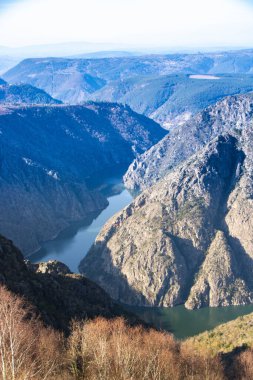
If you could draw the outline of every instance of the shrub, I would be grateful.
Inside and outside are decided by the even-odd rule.
[[[71,333],[68,338],[53,330],[43,326],[23,299],[7,291],[4,287],[0,287],[0,380],[171,380],[220,380],[224,378],[222,366],[218,358],[196,351],[190,343],[180,343],[174,340],[172,335],[151,329],[147,330],[142,327],[129,327],[125,321],[121,318],[110,320],[98,318],[92,321],[76,321],[72,323]],[[252,353],[247,356],[241,356],[237,366],[241,372],[251,376],[253,370],[250,363]]]
[[[68,346],[67,355],[70,369],[75,379],[86,379],[93,380],[98,379],[109,380],[164,380],[199,379],[218,380],[223,379],[223,374],[222,367],[218,360],[214,358],[209,358],[196,353],[188,346],[182,346],[173,339],[172,335],[152,330],[146,330],[141,327],[128,327],[122,318],[111,321],[99,318],[94,321],[74,323],[72,329],[72,333],[68,341]]]

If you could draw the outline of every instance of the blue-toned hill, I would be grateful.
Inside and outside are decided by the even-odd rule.
[[[143,152],[159,141],[165,134],[164,130],[157,124],[144,116],[136,114],[128,107],[106,103],[90,103],[85,106],[64,106],[60,105],[48,106],[0,106],[0,186],[1,190],[0,205],[0,229],[3,234],[14,241],[26,254],[36,250],[42,241],[52,238],[61,230],[67,227],[71,222],[83,220],[101,211],[107,204],[106,198],[98,192],[88,189],[87,183],[100,173],[112,175],[117,168],[125,170],[137,154]]]
[[[79,104],[88,100],[120,102],[130,105],[136,112],[143,113],[161,123],[166,127],[183,122],[191,115],[214,103],[225,96],[249,92],[253,90],[253,50],[243,50],[239,51],[212,53],[156,55],[131,57],[120,57],[93,59],[42,58],[26,59],[4,74],[4,79],[11,83],[26,83],[42,89],[55,98],[69,104]]]
[[[0,79],[0,104],[57,104],[61,104],[62,102],[53,98],[43,90],[37,88],[28,84],[9,85],[4,81]]]
[[[253,75],[245,74],[235,74],[214,76],[208,75],[186,75],[180,74],[149,78],[143,77],[114,82],[94,94],[96,98],[101,100],[106,99],[113,101],[117,100],[123,103],[129,104],[135,111],[146,115],[153,118],[164,126],[169,128],[174,125],[180,125],[192,115],[215,103],[226,96],[251,92],[253,89]]]

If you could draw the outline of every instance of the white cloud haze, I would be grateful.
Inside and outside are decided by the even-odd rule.
[[[9,7],[4,7],[0,15],[0,45],[13,46],[54,43],[70,41],[81,41],[123,44],[138,47],[166,47],[187,46],[191,47],[226,46],[253,46],[253,8],[249,1],[235,0],[119,0],[20,0],[16,4],[12,3]]]

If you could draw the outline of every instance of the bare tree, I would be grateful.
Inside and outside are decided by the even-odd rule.
[[[0,370],[1,380],[13,380],[48,379],[55,370],[59,356],[60,339],[57,333],[43,327],[39,320],[35,318],[31,309],[24,300],[24,299],[9,292],[6,288],[1,286],[0,289]]]

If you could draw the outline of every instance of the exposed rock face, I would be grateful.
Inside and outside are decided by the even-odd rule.
[[[142,152],[150,147],[165,135],[165,131],[157,124],[143,116],[135,113],[128,107],[120,106],[116,104],[104,104],[91,103],[86,106],[54,106],[0,107],[0,185],[1,189],[0,206],[0,231],[14,242],[27,255],[39,248],[41,242],[52,238],[72,222],[83,220],[88,217],[95,216],[108,204],[106,198],[97,191],[90,189],[87,184],[98,172],[109,175],[118,167],[126,169],[136,154]]]
[[[111,219],[104,227],[87,256],[82,262],[80,267],[83,273],[106,289],[113,298],[129,304],[160,306],[172,306],[183,303],[189,308],[196,308],[204,306],[219,306],[245,304],[253,302],[253,283],[252,279],[253,267],[253,201],[253,151],[252,147],[253,123],[249,116],[251,111],[250,97],[246,97],[243,102],[233,99],[235,108],[232,114],[232,99],[222,104],[230,104],[229,110],[225,108],[224,113],[233,118],[237,115],[237,123],[226,123],[234,128],[229,133],[217,137],[197,154],[178,166],[155,185],[142,193],[133,203]],[[219,107],[218,119],[226,120]],[[212,126],[214,131],[221,123],[213,121]],[[241,113],[241,105],[247,109],[247,113]],[[199,134],[206,133],[200,129]],[[203,114],[200,119],[203,123]]]
[[[226,98],[215,105],[208,108],[192,118],[184,124],[171,130],[169,134],[162,140],[142,155],[136,158],[130,166],[124,178],[125,184],[129,189],[142,190],[150,186],[158,181],[179,164],[197,152],[207,144],[212,139],[221,133],[235,129],[239,130],[251,123],[253,112],[253,97],[250,93],[249,95],[234,96]]]
[[[251,302],[253,302],[252,293],[248,288],[244,281],[240,276],[240,264],[237,259],[230,246],[224,233],[218,230],[211,244],[201,269],[200,270],[196,282],[192,288],[188,299],[185,306],[191,309],[207,305],[212,307],[245,304]]]
[[[53,261],[43,262],[36,264],[34,264],[28,263],[28,267],[29,265],[31,270],[32,269],[37,273],[45,273],[55,275],[64,275],[71,274],[71,272],[69,268],[64,264],[55,260]]]
[[[45,323],[55,327],[67,331],[70,321],[75,318],[78,319],[93,318],[97,316],[102,316],[110,318],[122,315],[132,323],[137,322],[137,319],[131,314],[124,311],[121,307],[114,303],[106,293],[97,285],[82,276],[72,274],[64,264],[57,262],[42,263],[35,265],[28,262],[26,264],[20,251],[13,246],[12,242],[0,236],[0,284],[4,285],[13,292],[23,296],[36,307],[35,308],[40,314]]]

